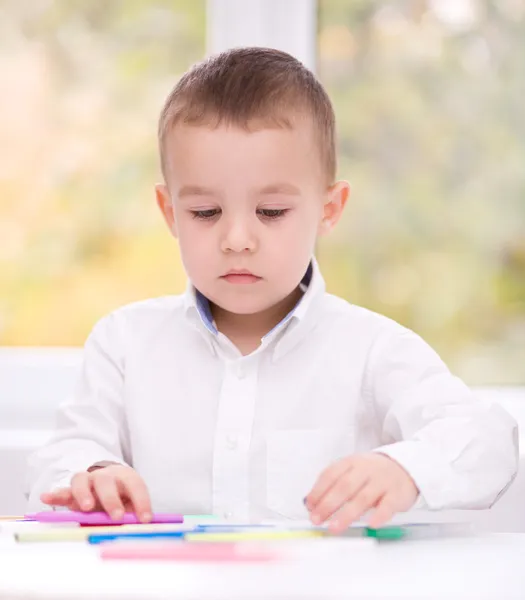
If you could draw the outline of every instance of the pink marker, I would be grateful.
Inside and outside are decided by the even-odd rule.
[[[137,524],[142,523],[134,513],[125,513],[120,519],[114,520],[107,513],[101,512],[56,511],[45,511],[41,512],[28,514],[24,517],[27,519],[45,523],[64,523],[69,522],[76,523],[87,526],[103,526]],[[178,514],[160,513],[154,513],[149,523],[172,523],[183,523],[184,519],[182,515]]]
[[[188,543],[177,544],[171,543],[161,543],[135,544],[126,542],[122,544],[118,543],[104,545],[101,549],[101,558],[105,560],[136,560],[210,562],[262,562],[275,560],[279,556],[269,550],[253,548],[242,548],[235,544],[221,543],[200,543],[196,544]]]

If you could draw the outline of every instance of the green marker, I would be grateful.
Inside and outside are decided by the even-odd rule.
[[[390,527],[385,527],[377,529],[366,527],[364,530],[364,536],[370,538],[374,538],[378,540],[382,540],[395,541],[400,540],[406,537],[408,532],[402,527],[392,526]]]
[[[327,533],[328,537],[359,538],[373,538],[379,540],[399,540],[404,538],[407,534],[407,533],[403,527],[395,526],[384,527],[376,529],[364,526],[362,527],[351,527],[339,534]]]
[[[398,540],[404,538],[407,534],[404,527],[396,526],[389,526],[376,529],[365,526],[354,526],[347,529],[340,533],[332,533],[327,530],[323,530],[328,537],[357,538],[373,538],[378,540]]]
[[[429,539],[451,537],[462,537],[473,533],[471,525],[463,523],[458,523],[454,524],[448,523],[444,524],[434,523],[422,523],[397,526],[388,526],[376,529],[366,527],[364,533],[364,537],[374,538],[380,541],[396,541],[406,539],[418,539],[422,540]]]

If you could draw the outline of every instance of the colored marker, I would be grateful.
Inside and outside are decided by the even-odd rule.
[[[174,540],[172,541],[187,539],[188,534],[223,533],[247,533],[261,530],[261,528],[271,529],[271,526],[253,525],[200,525],[188,530],[172,531],[147,531],[127,532],[113,531],[109,533],[89,535],[87,539],[90,544],[99,544],[118,541],[125,541]]]
[[[184,537],[185,541],[198,542],[231,542],[254,541],[267,541],[326,537],[326,532],[321,530],[277,530],[275,531],[260,531],[238,532],[221,533],[215,532],[204,532],[198,533],[189,532]]]
[[[125,513],[120,519],[112,519],[106,512],[55,511],[43,511],[45,512],[34,513],[26,515],[26,518],[42,522],[48,523],[71,522],[89,526],[141,524],[142,523],[134,513]],[[182,523],[184,519],[181,514],[155,513],[149,523]]]
[[[87,540],[90,535],[99,534],[114,534],[117,529],[119,533],[130,532],[178,531],[183,530],[194,529],[183,524],[138,524],[134,525],[111,526],[79,527],[61,527],[35,531],[20,531],[15,534],[15,539],[19,542],[25,543],[42,542],[62,542],[83,541]]]
[[[146,541],[151,540],[164,541],[170,541],[183,540],[186,532],[182,531],[172,532],[164,531],[166,532],[154,532],[142,533],[138,532],[134,533],[110,534],[112,533],[89,535],[87,540],[90,544],[95,545],[119,541]]]
[[[419,540],[447,537],[465,536],[472,532],[471,526],[463,523],[453,524],[426,524],[412,524],[396,526],[388,526],[376,529],[365,527],[365,537],[374,538],[380,541],[387,541],[410,540],[421,539]]]
[[[258,548],[243,548],[233,544],[201,544],[197,545],[189,544],[145,544],[115,544],[110,544],[101,549],[101,558],[105,560],[121,560],[125,559],[136,560],[159,560],[205,562],[249,562],[268,561],[278,558],[277,554]]]
[[[362,538],[367,537],[366,527],[351,527],[340,533],[333,533],[327,529],[324,530],[328,537],[341,538]]]

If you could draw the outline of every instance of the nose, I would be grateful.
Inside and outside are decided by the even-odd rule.
[[[245,219],[238,218],[232,220],[225,225],[225,230],[221,242],[221,248],[223,252],[228,253],[233,252],[237,253],[248,252],[253,253],[257,247],[257,242],[255,234],[249,223],[247,223]]]

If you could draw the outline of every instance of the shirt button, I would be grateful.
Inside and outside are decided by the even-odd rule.
[[[223,517],[226,519],[230,519],[232,517],[232,513],[228,511],[227,511],[223,513]]]
[[[237,448],[237,444],[238,444],[236,436],[230,435],[229,434],[226,438],[226,444],[227,448],[233,450]]]

